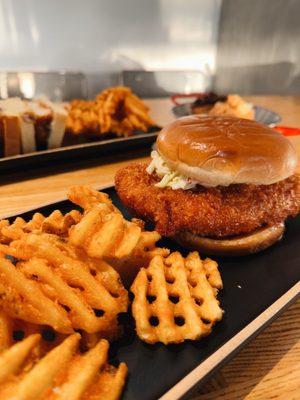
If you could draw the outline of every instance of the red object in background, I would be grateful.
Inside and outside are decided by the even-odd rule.
[[[300,135],[300,128],[296,128],[283,126],[275,126],[274,129],[278,131],[284,135],[285,136],[293,136]]]

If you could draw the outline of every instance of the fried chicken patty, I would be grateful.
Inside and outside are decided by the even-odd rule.
[[[122,202],[138,216],[154,223],[157,231],[164,236],[172,236],[184,231],[188,231],[198,235],[216,238],[224,238],[252,232],[257,228],[266,225],[270,226],[283,221],[289,216],[295,216],[300,212],[299,183],[299,177],[296,175],[277,183],[269,185],[257,185],[239,184],[226,187],[206,188],[198,185],[196,189],[187,190],[155,187],[154,184],[160,180],[155,174],[149,175],[146,171],[147,164],[133,163],[118,171],[115,178],[116,190]]]

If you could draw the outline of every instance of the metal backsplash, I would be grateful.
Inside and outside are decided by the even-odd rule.
[[[204,71],[206,75],[211,76],[215,70],[216,49],[218,22],[222,0],[62,0],[43,1],[39,0],[0,0],[0,70],[35,71],[54,71],[67,70],[84,72],[87,76],[88,92],[90,98],[105,86],[118,83],[119,73],[123,70],[187,70]],[[206,82],[201,89],[205,89]]]
[[[217,62],[217,71],[215,83],[215,90],[222,92],[237,92],[243,94],[300,94],[300,0],[223,0],[220,22]]]
[[[131,83],[138,92],[144,96],[168,95],[172,90],[177,92],[200,91],[211,87],[220,92],[237,92],[243,94],[300,94],[300,26],[299,22],[300,0],[209,0],[85,0],[54,0],[50,1],[32,0],[0,0],[0,97],[11,91],[17,94],[31,78],[27,74],[21,82],[16,74],[4,75],[4,71],[82,71],[86,77],[86,89],[81,82],[77,87],[61,74],[53,74],[45,79],[42,74],[34,74],[35,89],[38,94],[44,90],[54,99],[67,99],[73,97],[92,97],[106,86],[119,84],[122,70],[129,71],[123,75],[123,82]],[[134,75],[130,71],[143,71]],[[151,75],[146,71],[155,71]],[[185,71],[182,75],[177,71]]]
[[[87,84],[85,75],[81,73],[69,72],[0,72],[0,98],[17,97],[28,99],[36,98],[45,95],[54,101],[67,101],[76,98],[88,98],[87,88]]]

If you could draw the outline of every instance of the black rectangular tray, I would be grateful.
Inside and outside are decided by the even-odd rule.
[[[14,170],[19,170],[25,167],[39,167],[43,165],[49,165],[61,161],[67,161],[80,158],[80,159],[97,156],[119,154],[125,151],[150,145],[155,141],[158,133],[158,131],[146,133],[137,132],[134,136],[109,139],[88,143],[77,144],[53,149],[43,150],[30,153],[7,157],[0,158],[0,172],[13,169]]]
[[[223,320],[215,326],[211,335],[199,341],[188,341],[179,345],[165,346],[161,344],[149,345],[140,341],[134,332],[131,322],[127,323],[123,338],[111,346],[111,358],[126,362],[129,370],[128,381],[122,399],[127,400],[152,400],[160,398],[166,400],[184,398],[206,381],[208,377],[226,362],[253,337],[254,337],[298,297],[300,293],[300,245],[300,217],[293,220],[288,221],[285,234],[282,240],[271,248],[255,255],[236,258],[218,258],[218,262],[224,285],[224,289],[219,294],[221,305],[225,312]],[[38,211],[48,216],[55,208],[65,212],[75,207],[68,201],[62,201],[20,214],[25,219],[30,219],[33,213]],[[131,215],[120,202],[113,187],[105,190],[128,219]],[[165,239],[160,243],[174,250],[186,251],[170,241]]]

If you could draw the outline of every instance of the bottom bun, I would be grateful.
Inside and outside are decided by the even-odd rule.
[[[284,231],[284,222],[273,226],[261,228],[248,235],[236,237],[229,239],[215,239],[207,238],[188,232],[183,232],[173,238],[184,247],[211,255],[230,256],[239,256],[257,253],[269,247],[282,238]]]

